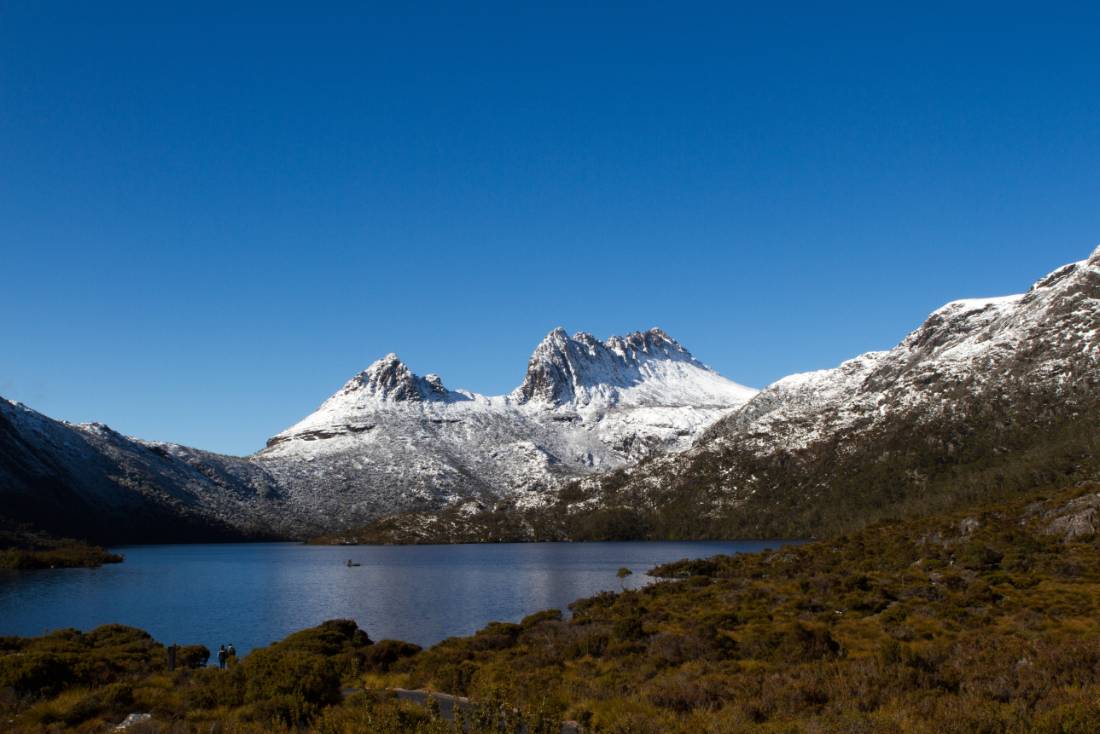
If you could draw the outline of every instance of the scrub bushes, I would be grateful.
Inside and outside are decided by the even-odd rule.
[[[124,559],[121,555],[110,553],[101,547],[87,544],[76,540],[57,538],[12,522],[0,516],[0,569],[21,570],[60,568],[93,568],[109,563],[118,563]]]
[[[135,711],[154,715],[131,731],[161,734],[284,732],[338,734],[358,732],[440,734],[557,731],[563,718],[576,720],[586,731],[628,734],[775,734],[779,732],[1082,734],[1100,730],[1100,539],[1078,532],[1100,508],[1100,487],[1084,486],[929,519],[883,523],[830,540],[755,554],[665,564],[650,573],[670,579],[635,591],[601,594],[574,603],[569,619],[554,610],[530,615],[517,624],[494,622],[472,636],[450,638],[427,650],[391,639],[375,644],[350,621],[332,621],[251,653],[232,668],[165,671],[165,649],[139,630],[113,625],[84,634],[68,629],[35,639],[0,638],[0,718],[12,732],[103,731]],[[456,720],[446,720],[434,709],[395,699],[384,688],[421,688],[462,695]]]

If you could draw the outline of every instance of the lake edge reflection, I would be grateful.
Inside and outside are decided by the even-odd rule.
[[[636,588],[654,580],[644,573],[658,564],[680,559],[762,550],[800,541],[771,540],[763,541],[675,541],[426,545],[316,546],[293,542],[121,546],[125,563],[96,569],[64,569],[0,574],[0,635],[30,636],[67,626],[85,630],[104,624],[119,623],[142,628],[164,643],[219,645],[232,642],[241,654],[332,618],[352,618],[375,639],[403,639],[426,647],[448,637],[469,635],[493,621],[517,621],[528,614],[550,608],[565,608],[574,601],[604,591]],[[616,572],[625,566],[633,574],[620,580]],[[347,567],[348,559],[363,565]]]

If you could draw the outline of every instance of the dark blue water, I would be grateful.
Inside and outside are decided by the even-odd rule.
[[[142,628],[164,643],[219,645],[232,642],[241,653],[280,639],[290,633],[335,618],[352,618],[375,639],[396,638],[427,646],[450,636],[471,634],[491,621],[516,621],[537,610],[566,607],[571,601],[605,590],[619,590],[618,568],[626,567],[635,572],[623,582],[628,589],[653,581],[643,573],[656,564],[682,558],[761,550],[780,542],[667,542],[504,544],[440,546],[309,546],[287,543],[136,546],[121,549],[126,562],[93,570],[77,569],[0,573],[0,635],[35,635],[64,626],[87,630],[101,624],[117,622]],[[351,569],[344,565],[349,557],[363,565]]]

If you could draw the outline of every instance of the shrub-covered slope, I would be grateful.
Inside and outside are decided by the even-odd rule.
[[[881,524],[831,540],[764,553],[669,564],[655,572],[679,580],[621,594],[606,594],[578,602],[568,622],[548,613],[519,625],[492,625],[473,637],[448,640],[408,661],[407,682],[481,697],[504,691],[510,699],[528,703],[546,699],[596,731],[633,732],[1088,732],[1100,730],[1100,495],[1095,485],[924,520]]]

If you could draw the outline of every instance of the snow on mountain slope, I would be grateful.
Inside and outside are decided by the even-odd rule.
[[[557,329],[535,351],[523,386],[509,395],[491,397],[447,389],[437,375],[415,376],[395,355],[388,355],[348,382],[313,414],[271,439],[267,448],[248,458],[223,456],[183,446],[126,437],[100,424],[71,424],[51,419],[17,403],[0,399],[0,514],[55,532],[112,542],[275,535],[301,537],[363,523],[382,515],[410,509],[436,509],[452,501],[490,504],[504,497],[538,505],[546,490],[574,477],[631,463],[654,452],[685,449],[699,432],[755,393],[706,368],[659,329],[600,342],[583,333],[570,338]]]
[[[735,440],[765,451],[778,445],[787,450],[801,448],[827,435],[900,414],[913,414],[918,423],[954,410],[962,394],[974,395],[1026,373],[1035,384],[1064,383],[1095,370],[1098,362],[1097,330],[1100,326],[1100,248],[1087,260],[1065,266],[1037,282],[1026,294],[952,301],[931,314],[924,323],[890,351],[866,353],[833,369],[794,375],[778,380],[712,430],[710,436]]]
[[[506,497],[527,505],[542,503],[546,490],[572,478],[629,464],[655,452],[683,450],[701,430],[756,394],[709,369],[658,328],[600,342],[585,332],[570,337],[560,328],[551,332],[533,352],[523,384],[509,395],[486,396],[462,390],[448,390],[437,375],[417,376],[392,353],[350,380],[311,415],[271,439],[254,459],[276,478],[295,505],[332,523],[358,522],[384,514],[472,499],[487,503]]]
[[[806,528],[844,511],[873,515],[893,502],[911,502],[927,493],[959,491],[970,482],[1002,487],[1077,470],[1083,464],[1076,459],[1099,436],[1100,414],[1100,247],[1088,259],[1059,268],[1021,295],[953,301],[932,313],[923,324],[890,351],[866,353],[831,369],[789,376],[769,386],[739,408],[709,427],[689,451],[644,462],[612,478],[597,476],[579,483],[590,497],[579,508],[615,502],[609,492],[638,505],[673,502],[697,507],[695,527],[704,527],[703,514],[714,520],[715,533],[805,533]],[[833,517],[833,528],[844,525]]]
[[[53,533],[111,543],[259,537],[289,530],[280,523],[279,492],[262,468],[246,459],[217,455],[167,444],[146,443],[122,435],[100,423],[74,424],[53,420],[21,404],[0,398],[0,515]]]
[[[682,346],[658,328],[621,337],[613,337],[602,343],[587,333],[577,333],[571,339],[561,327],[551,332],[533,352],[523,384],[510,396],[518,403],[553,407],[570,405],[577,409],[589,407],[598,412],[617,406],[726,406],[747,401],[757,391],[733,383],[700,363]]]
[[[956,301],[943,306],[892,350],[865,354],[832,369],[786,377],[758,393],[718,376],[659,329],[603,340],[555,329],[534,349],[523,383],[508,395],[488,396],[447,388],[437,375],[418,376],[391,354],[353,378],[305,419],[272,438],[264,450],[247,458],[221,456],[186,447],[131,439],[98,424],[76,426],[52,420],[14,403],[0,399],[0,513],[71,533],[83,523],[117,524],[113,537],[205,537],[275,533],[291,536],[333,532],[397,513],[492,509],[502,502],[519,510],[588,518],[606,509],[618,538],[636,513],[650,537],[780,537],[845,526],[846,517],[874,518],[904,503],[943,501],[959,491],[975,493],[1079,476],[1100,453],[1100,248],[1089,259],[1057,269],[1020,296]],[[593,520],[585,537],[609,537]]]

